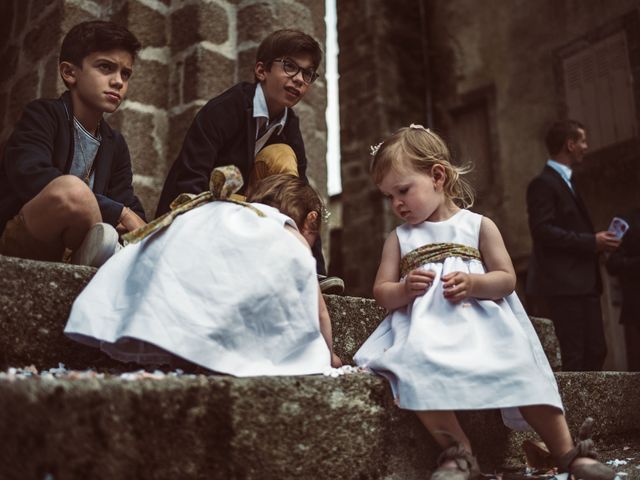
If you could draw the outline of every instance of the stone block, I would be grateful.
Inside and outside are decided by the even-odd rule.
[[[219,6],[212,3],[199,2],[197,3],[189,4],[175,11],[171,15],[171,48],[172,52],[178,52],[196,43],[203,41],[207,41],[216,44],[220,44],[227,41],[229,34],[229,21],[226,10]]]
[[[59,3],[59,0],[31,0],[31,7],[30,22],[33,22],[38,19],[38,17],[44,13],[48,8],[57,3]]]
[[[12,31],[16,13],[15,2],[12,0],[0,2],[0,31],[5,32],[3,36],[2,43],[0,43],[0,50],[5,48],[11,38],[15,38],[15,32]]]
[[[0,54],[0,63],[3,67],[0,71],[0,83],[4,82],[14,77],[17,68],[19,56],[20,48],[15,45],[8,45]]]
[[[314,24],[310,10],[305,6],[298,3],[288,2],[254,2],[238,10],[237,27],[238,43],[247,42],[254,42],[258,44],[267,36],[275,30],[286,28],[292,28],[313,34]]]
[[[161,173],[159,172],[160,153],[157,149],[154,140],[155,121],[154,114],[127,109],[122,109],[116,114],[122,118],[116,121],[120,123],[119,129],[124,136],[127,142],[131,156],[133,173],[151,177],[160,177]],[[165,172],[160,167],[161,172]]]
[[[246,50],[240,51],[238,54],[238,65],[237,69],[238,75],[238,81],[246,81],[251,83],[255,81],[254,73],[256,61],[257,48],[251,48]]]
[[[30,30],[27,34],[24,41],[24,51],[28,60],[34,62],[58,50],[58,42],[61,41],[63,34],[60,25],[60,10],[56,10],[52,18],[48,18]]]
[[[62,22],[61,29],[64,35],[74,26],[79,23],[86,21],[95,20],[99,19],[89,12],[77,6],[70,2],[67,1],[63,2],[64,9],[61,20]],[[61,43],[62,36],[58,42],[58,49]]]
[[[146,215],[147,220],[152,220],[155,216],[159,198],[164,182],[164,176],[157,176],[154,178],[138,177],[134,174],[133,182],[134,192],[141,202]]]
[[[161,109],[167,108],[168,94],[168,88],[169,66],[161,63],[150,60],[145,60],[138,58],[135,62],[133,69],[134,73],[129,84],[129,89],[127,93],[127,98],[144,104],[148,104]]]
[[[166,16],[160,12],[138,1],[129,1],[125,5],[121,14],[124,18],[122,23],[126,25],[136,36],[142,45],[142,48],[153,47],[162,47],[167,45],[167,25]]]
[[[28,13],[30,1],[26,1],[17,1],[13,2],[18,5],[17,6],[14,11],[16,16],[14,26],[14,34],[18,35],[23,32],[26,28],[28,21]]]
[[[62,333],[73,301],[83,287],[91,278],[96,269],[85,267],[77,267],[64,264],[32,261],[0,256],[0,271],[4,272],[0,279],[0,370],[10,366],[33,364],[40,368],[49,368],[63,362],[73,368],[107,365],[120,370],[126,367],[117,362],[111,361],[98,351],[67,340]],[[333,322],[335,350],[345,363],[352,363],[352,356],[385,316],[385,311],[376,305],[374,300],[343,296],[326,296],[328,309]]]
[[[335,379],[321,376],[236,378],[225,376],[186,376],[174,378],[126,380],[111,376],[101,379],[0,379],[0,434],[4,441],[0,454],[0,475],[8,480],[41,479],[49,473],[60,479],[72,478],[201,479],[262,479],[395,479],[414,480],[427,477],[440,451],[413,414],[394,408],[386,381],[368,374],[355,374]],[[637,432],[640,422],[637,409],[640,373],[589,373],[558,374],[570,426],[580,424],[585,412],[597,418],[598,446],[611,442],[636,448],[640,442]],[[520,442],[523,437],[505,429],[496,410],[460,413],[460,421],[478,455],[483,471],[497,471],[504,463],[514,463],[523,468]],[[580,404],[581,388],[596,395],[584,408]],[[633,467],[629,480],[640,478]],[[624,396],[610,393],[618,389]]]
[[[28,102],[37,98],[38,76],[37,71],[31,71],[19,78],[12,86],[9,104],[9,114],[8,123],[11,125],[15,124],[21,115],[23,108]]]
[[[42,78],[40,80],[40,87],[41,97],[46,98],[57,98],[66,88],[59,74],[58,54],[53,52],[45,62],[44,73]]]
[[[198,100],[208,100],[216,96],[232,86],[234,82],[235,74],[235,61],[228,58],[217,52],[211,51],[199,45],[185,60],[184,66],[183,89],[182,102],[188,103]]]

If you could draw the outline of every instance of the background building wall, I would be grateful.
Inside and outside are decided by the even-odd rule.
[[[132,155],[135,189],[142,201],[149,218],[153,218],[160,191],[168,170],[178,153],[187,129],[199,108],[212,98],[239,81],[253,81],[253,68],[257,46],[266,35],[280,28],[296,28],[312,35],[323,47],[325,37],[324,2],[312,0],[270,1],[178,0],[5,0],[0,3],[0,28],[7,33],[0,47],[0,60],[3,66],[0,76],[0,145],[6,141],[25,104],[38,97],[57,97],[65,90],[57,71],[59,48],[65,33],[78,22],[95,19],[112,20],[126,26],[138,37],[143,47],[135,64],[127,98],[116,113],[108,117],[109,123],[124,134]],[[305,98],[294,108],[300,118],[308,159],[308,175],[313,185],[326,197],[326,87],[322,75]]]
[[[342,202],[342,269],[348,294],[369,297],[386,235],[396,223],[381,195],[369,177],[370,145],[374,145],[401,126],[413,123],[425,123],[424,87],[426,83],[422,58],[420,17],[416,13],[416,2],[412,0],[391,1],[377,0],[339,0],[337,4],[340,53],[338,62],[340,98]]]

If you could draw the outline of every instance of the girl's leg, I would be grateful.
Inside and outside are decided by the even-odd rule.
[[[574,443],[569,430],[564,414],[556,408],[546,405],[536,405],[532,406],[520,407],[520,411],[525,419],[529,424],[540,436],[549,449],[550,453],[555,459],[559,459],[574,447]],[[594,459],[587,457],[578,457],[572,462],[571,466],[585,465],[599,463]]]
[[[464,446],[468,453],[472,451],[469,439],[464,432],[461,427],[454,411],[415,411],[418,417],[428,430],[437,443],[444,449],[452,444],[452,439],[448,436],[441,433],[442,432],[448,433]]]
[[[481,474],[476,460],[471,454],[471,446],[468,438],[462,429],[454,411],[417,411],[416,413],[436,441],[444,450],[438,460],[438,468],[432,473],[431,480],[473,480]]]

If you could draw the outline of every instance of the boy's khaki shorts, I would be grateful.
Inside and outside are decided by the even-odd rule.
[[[3,255],[37,260],[50,261],[62,261],[65,250],[64,246],[61,241],[55,242],[44,242],[33,237],[26,227],[22,214],[18,213],[15,217],[8,222],[0,238],[0,254]]]

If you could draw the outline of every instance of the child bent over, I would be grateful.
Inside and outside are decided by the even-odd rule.
[[[331,365],[340,366],[340,361],[332,352],[331,324],[315,273],[315,262],[309,247],[318,236],[323,205],[315,191],[301,179],[291,175],[279,174],[264,179],[249,195],[250,204],[230,200],[212,201],[181,214],[165,229],[152,232],[139,242],[127,246],[103,266],[74,303],[65,333],[76,340],[99,347],[117,360],[152,364],[171,363],[174,356],[214,371],[238,376],[316,374]]]
[[[28,104],[6,145],[0,168],[0,254],[49,261],[61,261],[66,248],[73,251],[72,262],[96,266],[102,264],[116,249],[118,237],[115,227],[122,231],[130,231],[144,225],[144,212],[133,192],[131,162],[126,142],[120,133],[111,129],[102,114],[115,112],[126,95],[135,57],[140,45],[134,35],[126,29],[110,22],[92,21],[75,25],[64,38],[60,51],[59,72],[68,89],[59,99],[39,99]]]

